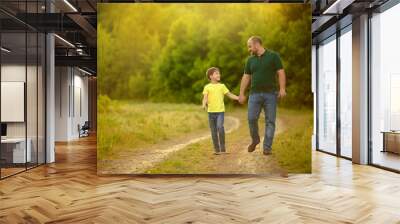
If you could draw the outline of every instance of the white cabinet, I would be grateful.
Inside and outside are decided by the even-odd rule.
[[[12,148],[12,163],[20,163],[31,162],[32,160],[32,155],[31,150],[32,146],[32,142],[30,138],[27,139],[27,147],[25,152],[25,138],[6,138],[8,139],[3,139],[1,140],[1,144]]]

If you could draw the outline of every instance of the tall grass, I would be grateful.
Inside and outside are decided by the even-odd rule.
[[[115,152],[123,150],[127,151],[132,150],[147,146],[185,134],[194,131],[208,128],[208,123],[206,114],[199,105],[186,104],[153,103],[112,100],[106,96],[99,96],[98,103],[98,159],[112,159]]]
[[[286,169],[289,173],[311,173],[312,156],[311,153],[311,139],[313,124],[313,115],[311,110],[292,110],[282,109],[279,111],[280,117],[283,121],[285,127],[283,132],[274,140],[273,149],[273,155],[277,160],[282,168]]]

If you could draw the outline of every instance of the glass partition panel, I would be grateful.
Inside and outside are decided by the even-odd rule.
[[[45,34],[9,15],[13,14],[17,14],[22,17],[24,13],[45,13],[45,0],[39,1],[0,1],[0,7],[14,13],[9,14],[0,11],[0,38],[1,54],[0,61],[1,71],[0,80],[1,100],[0,111],[1,133],[0,156],[0,178],[4,178],[11,175],[18,173],[32,167],[45,163],[45,70],[46,58],[45,45],[46,43]]]
[[[26,76],[27,72],[26,61],[26,32],[2,32],[1,37],[1,44],[2,48],[1,53],[1,120],[2,128],[1,151],[1,164],[2,168],[1,172],[2,178],[25,170],[26,168],[26,162],[31,162],[31,152],[26,140],[26,84]]]

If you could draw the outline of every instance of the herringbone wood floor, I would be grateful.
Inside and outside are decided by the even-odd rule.
[[[40,167],[10,178],[0,181],[0,223],[173,223],[350,223],[400,223],[400,175],[371,167],[354,165],[349,161],[316,152],[313,156],[313,175],[291,175],[287,178],[273,176],[267,177],[242,176],[234,177],[132,177],[126,176],[100,177],[96,175],[96,155],[95,138],[91,137],[76,143],[57,145],[57,163]]]

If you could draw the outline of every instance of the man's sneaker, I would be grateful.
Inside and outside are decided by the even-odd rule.
[[[253,152],[256,148],[256,146],[260,143],[259,139],[257,142],[252,142],[248,147],[248,152]]]
[[[220,155],[222,153],[218,152],[214,152],[214,155]]]
[[[263,152],[264,155],[268,155],[272,154],[272,149],[266,149],[268,150],[264,149]]]

